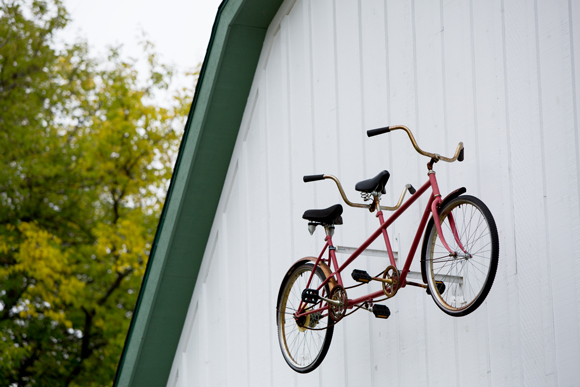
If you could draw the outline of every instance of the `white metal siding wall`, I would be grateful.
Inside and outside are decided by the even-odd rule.
[[[285,2],[269,29],[209,241],[168,386],[212,385],[253,386],[470,385],[578,385],[580,378],[580,177],[578,118],[580,2],[576,1],[521,0],[459,1],[300,0]],[[321,230],[309,237],[301,212],[309,208],[321,208],[340,202],[335,186],[329,181],[303,184],[302,175],[319,173],[334,174],[341,179],[351,200],[357,199],[354,184],[387,168],[392,174],[383,203],[393,204],[406,182],[418,187],[426,180],[426,158],[416,155],[404,133],[395,132],[368,140],[364,130],[391,124],[409,125],[422,148],[450,156],[459,141],[465,142],[465,162],[436,165],[441,189],[446,193],[462,185],[489,205],[500,231],[500,267],[488,301],[468,317],[452,318],[440,311],[424,291],[408,287],[387,303],[393,315],[387,320],[379,320],[361,310],[338,325],[327,357],[318,371],[298,376],[284,362],[276,339],[275,304],[280,281],[291,263],[303,256],[317,255],[324,241]],[[357,247],[378,225],[368,212],[345,207],[344,225],[336,228],[335,244]],[[406,256],[425,202],[423,198],[389,230],[402,257]],[[351,267],[380,272],[388,262],[375,257],[362,257]],[[418,254],[411,270],[419,271]]]

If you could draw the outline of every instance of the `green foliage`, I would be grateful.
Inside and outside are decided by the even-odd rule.
[[[172,159],[180,138],[175,128],[182,129],[191,99],[191,89],[177,92],[170,107],[162,107],[155,103],[155,93],[168,88],[173,72],[171,68],[159,64],[150,43],[143,43],[150,69],[146,82],[138,80],[134,62],[123,60],[114,48],[104,63],[90,59],[85,44],[74,44],[57,51],[53,46],[53,34],[66,26],[68,16],[60,1],[37,1],[14,0],[0,3],[0,386],[94,386],[111,385],[124,342],[161,209],[161,199],[171,174]]]

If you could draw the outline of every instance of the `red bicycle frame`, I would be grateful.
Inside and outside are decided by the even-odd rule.
[[[343,287],[341,273],[351,263],[382,234],[384,239],[391,265],[397,268],[389,238],[387,228],[421,196],[431,187],[432,193],[426,206],[410,250],[400,275],[398,288],[403,288],[407,285],[406,278],[428,220],[430,213],[434,219],[439,219],[438,206],[442,201],[434,170],[430,169],[428,173],[429,180],[385,221],[381,208],[377,205],[377,215],[381,225],[360,247],[356,249],[344,263],[339,267],[331,234],[327,234],[325,244],[315,263],[306,286],[309,289],[315,271],[321,260],[327,261],[329,267],[334,268],[333,273],[317,288],[318,292],[333,278]],[[348,299],[347,308],[351,309],[355,305],[370,301],[384,294],[383,289],[355,299]],[[305,311],[304,302],[302,301],[295,316],[296,318],[310,314],[320,312],[328,309],[328,305],[317,309],[310,309]],[[450,249],[444,238],[440,222],[435,221],[435,225],[443,246],[453,255],[457,253]],[[465,251],[460,241],[452,215],[449,213],[449,222],[455,239],[461,249]],[[327,249],[329,250],[329,259],[322,258]]]

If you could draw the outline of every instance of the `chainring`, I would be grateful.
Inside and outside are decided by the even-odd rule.
[[[400,281],[399,280],[399,272],[394,266],[390,265],[385,270],[383,273],[383,279],[390,279],[391,283],[382,282],[382,285],[385,296],[389,298],[395,296],[398,290]]]
[[[330,318],[336,323],[342,319],[346,313],[348,304],[348,300],[346,291],[343,286],[336,284],[330,294],[330,299],[340,302],[340,305],[336,305],[328,304],[328,309]]]

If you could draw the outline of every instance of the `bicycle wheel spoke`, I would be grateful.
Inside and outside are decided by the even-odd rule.
[[[476,237],[477,233],[482,221],[484,220],[483,218],[479,217],[479,219],[475,221],[476,225],[473,227],[473,231],[472,232],[471,228],[473,225],[473,218],[470,225],[470,227],[469,234],[467,240],[467,242],[468,246],[472,246]]]
[[[473,234],[469,241],[469,245],[470,247],[474,245],[480,238],[482,234],[486,232],[486,229],[483,229],[479,235],[477,235],[477,231],[478,231],[481,224],[486,219],[482,218],[481,218],[479,222],[477,227],[475,229]]]
[[[489,242],[484,245],[478,250],[472,253],[471,254],[471,255],[475,255],[481,252],[481,250],[485,248],[491,244],[491,239]],[[488,250],[486,251],[490,251],[492,250]]]
[[[477,264],[482,267],[488,268],[489,266],[489,264],[486,264],[482,262],[480,262],[472,258],[469,261],[470,264],[473,265]],[[487,273],[483,271],[481,271],[481,275],[482,274],[486,275]],[[480,270],[479,268],[478,270]]]

